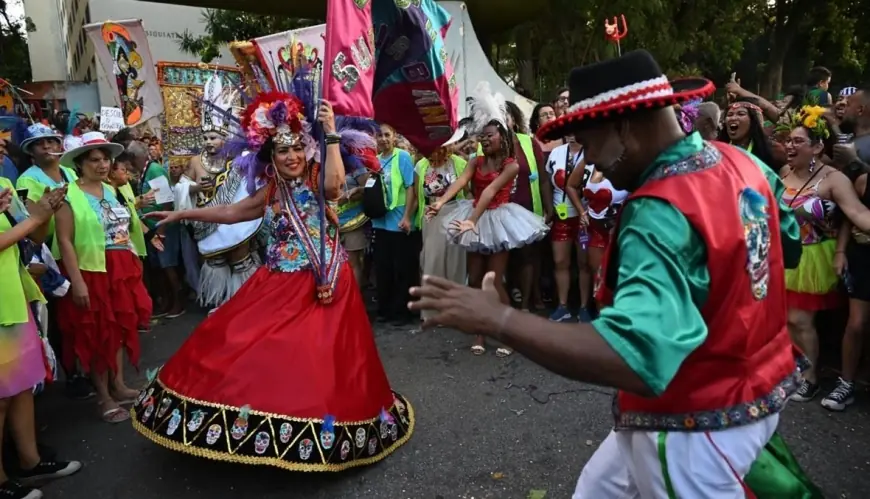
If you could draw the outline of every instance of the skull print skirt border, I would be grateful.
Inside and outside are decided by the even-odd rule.
[[[333,472],[375,463],[385,458],[409,439],[414,430],[415,420],[413,408],[406,399],[394,392],[394,403],[389,411],[384,411],[379,417],[366,421],[346,422],[312,419],[287,418],[279,415],[256,412],[247,408],[224,407],[185,398],[164,387],[156,378],[151,386],[142,392],[133,411],[133,425],[136,430],[154,442],[172,450],[210,459],[254,465],[269,465],[293,471],[320,472]]]

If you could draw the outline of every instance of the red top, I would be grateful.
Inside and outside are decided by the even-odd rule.
[[[682,213],[705,243],[710,281],[709,294],[701,310],[708,329],[706,341],[687,358],[664,393],[656,398],[645,398],[623,392],[618,395],[619,411],[659,414],[678,414],[719,410],[760,400],[796,371],[795,354],[787,328],[786,292],[777,200],[762,172],[750,158],[726,144],[716,143],[706,147],[717,147],[722,158],[715,166],[648,181],[628,198],[653,197],[668,202]],[[604,306],[612,304],[618,264],[618,244],[611,244],[602,265],[606,270],[597,297]],[[759,223],[757,218],[747,218],[747,193],[761,205],[765,199],[767,208]]]
[[[501,169],[485,173],[481,169],[486,158],[478,157],[472,181],[472,191],[474,198],[474,205],[475,207],[483,192],[501,173]],[[513,186],[513,182],[507,182],[496,194],[487,206],[487,210],[494,209],[510,202],[511,191]],[[502,165],[513,162],[514,158],[507,158]]]

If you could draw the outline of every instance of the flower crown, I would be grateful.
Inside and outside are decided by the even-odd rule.
[[[803,127],[807,129],[812,136],[818,139],[824,140],[829,138],[831,134],[827,121],[823,116],[826,111],[826,108],[816,105],[804,105],[799,111],[792,111],[787,114],[786,119],[782,120],[775,130],[780,131],[791,131],[798,127]]]
[[[242,116],[241,122],[244,135],[250,147],[254,149],[259,149],[271,138],[273,142],[288,145],[294,145],[304,140],[304,136],[310,133],[310,125],[306,122],[304,114],[304,107],[300,100],[291,94],[279,92],[272,92],[261,95],[247,107]]]

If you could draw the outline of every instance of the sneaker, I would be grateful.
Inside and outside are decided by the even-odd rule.
[[[810,401],[819,393],[820,389],[819,385],[816,383],[812,383],[806,380],[803,380],[795,393],[791,395],[790,399],[797,402],[806,402]]]
[[[43,483],[54,479],[66,477],[76,473],[80,470],[82,466],[81,462],[75,461],[47,461],[43,460],[33,468],[29,470],[22,470],[17,477],[20,482],[25,485],[39,483]]]
[[[8,480],[0,485],[0,499],[40,499],[43,497],[43,493],[39,490],[26,487],[12,480]]]
[[[86,377],[79,375],[74,375],[66,382],[66,392],[68,396],[74,400],[86,400],[96,395],[96,393],[90,381]]]
[[[829,410],[838,411],[844,411],[848,405],[851,405],[854,401],[855,387],[853,382],[847,381],[839,377],[837,386],[821,401],[821,405]]]
[[[565,322],[569,321],[574,318],[571,313],[565,305],[559,305],[555,311],[550,316],[549,320],[555,322]]]
[[[592,316],[588,309],[584,307],[579,310],[578,315],[579,322],[584,323],[588,323],[592,322]]]

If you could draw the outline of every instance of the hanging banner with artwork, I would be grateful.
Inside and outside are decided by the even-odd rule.
[[[304,64],[311,67],[321,64],[325,43],[325,35],[324,24],[283,32],[254,39],[249,42],[238,42],[231,45],[231,50],[246,79],[249,83],[253,80],[261,92],[288,87],[295,64]],[[297,62],[293,60],[294,54],[298,55]]]
[[[110,21],[86,25],[85,29],[95,48],[96,55],[105,75],[115,106],[122,110],[125,126],[132,127],[162,113],[163,107],[156,75],[147,39],[141,20],[125,20],[123,21]]]
[[[162,131],[164,158],[170,166],[177,165],[186,166],[191,157],[200,153],[202,142],[202,97],[205,84],[214,75],[219,76],[224,86],[237,87],[241,86],[241,73],[233,67],[200,63],[172,62],[160,61],[157,66],[157,80],[162,95],[165,112],[162,116]],[[237,101],[236,106],[241,106],[241,101]]]

